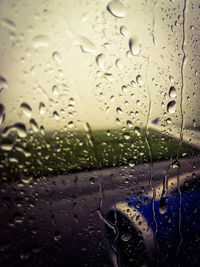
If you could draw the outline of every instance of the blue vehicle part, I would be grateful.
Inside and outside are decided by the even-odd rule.
[[[177,187],[171,192],[164,196],[161,195],[160,198],[154,198],[144,194],[140,194],[135,197],[130,197],[128,201],[120,202],[115,205],[115,213],[117,213],[116,226],[118,230],[117,237],[115,235],[115,244],[118,239],[123,239],[123,235],[132,236],[129,240],[136,238],[138,235],[145,248],[147,266],[199,266],[200,257],[196,258],[192,257],[192,252],[196,255],[200,255],[200,232],[200,199],[199,180],[190,180],[182,185],[179,192]],[[130,256],[131,252],[127,253],[123,253],[124,249],[123,246],[127,246],[129,243],[118,242],[118,244],[115,248],[121,256],[122,266],[141,266],[143,264],[129,263],[126,262]],[[118,222],[122,219],[117,219],[121,216],[124,216],[132,225],[134,229],[132,233]],[[122,265],[124,261],[126,264]]]

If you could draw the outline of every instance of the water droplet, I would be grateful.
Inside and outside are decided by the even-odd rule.
[[[171,86],[169,90],[169,96],[172,98],[176,98],[176,90],[174,86]]]
[[[103,46],[105,49],[110,49],[111,47],[112,46],[108,43],[104,43]]]
[[[59,115],[57,111],[55,111],[54,110],[53,115],[56,120],[59,120]]]
[[[104,69],[104,65],[105,55],[104,54],[100,54],[96,57],[96,61],[98,65],[101,69]]]
[[[22,103],[20,107],[22,108],[23,112],[27,117],[31,117],[32,113],[32,110],[30,106],[26,103]]]
[[[153,120],[152,121],[153,124],[158,124],[159,120],[160,120],[158,116],[157,118],[156,118]]]
[[[126,37],[128,36],[128,30],[125,26],[121,26],[120,29],[121,36],[122,35]]]
[[[52,88],[52,93],[53,91],[54,96],[58,96],[59,95],[59,91],[57,86],[55,84]]]
[[[23,183],[28,184],[33,180],[33,177],[22,177],[21,180]]]
[[[93,184],[95,183],[95,178],[93,177],[90,178],[90,183]]]
[[[7,88],[8,86],[8,85],[7,81],[4,77],[0,76],[0,92]]]
[[[172,84],[174,81],[174,79],[170,74],[169,79]]]
[[[115,65],[120,69],[124,68],[123,67],[123,64],[121,59],[118,58],[115,62]]]
[[[127,86],[123,85],[122,87],[122,91],[123,93],[127,93],[128,91],[128,90]]]
[[[5,112],[4,114],[5,108],[3,104],[0,104],[0,126],[2,124],[5,118]]]
[[[111,73],[104,73],[104,78],[109,81],[112,82],[113,81],[113,77]]]
[[[176,109],[176,101],[172,100],[174,101],[170,101],[167,106],[167,111],[171,114],[175,113]]]
[[[119,107],[117,107],[116,110],[119,115],[121,115],[123,113],[121,108]]]
[[[131,121],[129,120],[128,119],[126,123],[129,128],[131,128],[133,126]]]
[[[130,138],[130,134],[127,132],[126,131],[123,135],[124,139],[129,140]]]
[[[134,131],[138,137],[139,135],[140,137],[141,133],[140,128],[137,126],[135,128],[134,126]]]
[[[19,137],[23,138],[27,136],[27,132],[26,127],[23,123],[14,123],[16,124],[6,127],[5,130],[3,132],[2,136],[4,136],[4,137],[8,135],[11,132],[16,132]]]
[[[132,235],[130,233],[126,233],[122,235],[121,238],[122,241],[127,242],[132,238]]]
[[[61,239],[61,235],[59,231],[56,231],[54,234],[54,239],[55,241],[59,241]]]
[[[13,148],[13,143],[8,139],[3,139],[0,146],[2,150],[9,151],[11,151]]]
[[[38,253],[42,250],[40,247],[36,247],[32,249],[33,253],[37,254]]]
[[[128,163],[130,167],[134,167],[135,165],[134,160],[129,160],[129,163]]]
[[[140,85],[144,84],[143,83],[142,76],[140,75],[139,74],[136,78],[136,82]]]
[[[124,17],[126,14],[126,10],[123,4],[118,0],[113,0],[109,2],[107,6],[107,10],[114,16],[120,18]]]
[[[18,223],[22,223],[24,219],[24,218],[23,214],[22,214],[18,212],[16,212],[15,214],[14,212],[13,219],[14,217],[14,222],[20,224]]]
[[[168,206],[168,198],[164,197],[163,196],[160,200],[160,204],[159,209],[160,214],[164,214],[167,210]]]
[[[87,38],[83,36],[76,36],[77,43],[80,47],[82,52],[85,53],[89,53],[96,54],[95,47],[95,45]]]
[[[30,252],[25,252],[20,254],[20,258],[23,260],[26,260],[30,258],[31,254]]]
[[[72,122],[71,120],[68,124],[69,129],[70,128],[73,128],[74,126],[73,120]]]
[[[39,108],[40,115],[44,115],[45,113],[45,104],[41,102],[40,101]]]
[[[5,19],[1,19],[3,20],[1,21],[3,26],[4,26],[10,30],[10,31],[14,32],[16,28],[16,26],[15,22],[7,18],[3,18]]]
[[[137,100],[136,103],[137,106],[140,106],[140,100]]]
[[[129,40],[129,44],[130,52],[133,54],[131,55],[135,55],[135,56],[139,54],[141,50],[141,45],[138,40],[134,38],[130,38]]]
[[[49,38],[45,35],[36,35],[38,36],[34,37],[33,42],[34,49],[35,47],[36,49],[42,47],[48,47],[49,45]]]
[[[75,103],[75,102],[74,98],[70,98],[69,100],[69,104],[74,105]]]
[[[37,122],[33,119],[31,119],[30,122],[29,122],[31,127],[34,132],[38,132],[39,130],[39,128]]]
[[[169,118],[167,118],[166,121],[168,124],[171,124],[171,119]]]
[[[53,53],[52,56],[53,59],[56,63],[61,64],[61,60],[62,62],[61,57],[59,53],[59,51],[58,53],[57,51]]]

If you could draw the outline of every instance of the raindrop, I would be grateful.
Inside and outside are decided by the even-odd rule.
[[[26,260],[30,258],[31,254],[30,252],[24,252],[26,253],[21,253],[20,256],[22,260]]]
[[[171,86],[169,90],[169,96],[172,98],[176,98],[176,90],[174,86]]]
[[[128,36],[128,30],[125,26],[121,26],[120,29],[121,36],[122,35],[126,37]]]
[[[121,18],[125,16],[126,14],[126,10],[123,4],[118,0],[113,0],[109,2],[107,6],[107,9],[113,16]]]
[[[40,101],[39,108],[40,115],[44,115],[45,113],[45,104],[41,102]]]
[[[121,108],[117,107],[116,110],[119,115],[121,115],[123,113]]]
[[[104,76],[105,79],[111,82],[112,80],[113,82],[113,77],[111,73],[105,73]]]
[[[26,126],[22,123],[16,123],[13,125],[9,126],[4,129],[6,130],[4,130],[2,135],[5,136],[7,136],[9,133],[15,131],[13,132],[17,132],[18,136],[22,138],[26,137],[27,133]]]
[[[3,18],[5,19],[2,19],[2,22],[3,26],[7,27],[10,31],[15,31],[16,26],[15,22],[14,22],[11,20],[7,18]]]
[[[129,140],[130,138],[130,134],[127,132],[126,131],[123,135],[124,139]]]
[[[95,45],[87,38],[83,36],[78,36],[76,37],[77,43],[80,47],[82,52],[85,53],[91,53],[96,54],[95,47]]]
[[[4,77],[0,76],[0,92],[7,88],[8,86],[8,85],[7,81]]]
[[[4,114],[5,108],[3,104],[0,104],[0,126],[2,124],[5,118],[5,112]]]
[[[128,164],[129,164],[130,167],[134,167],[135,165],[134,161],[132,160],[130,160]]]
[[[18,212],[17,212],[13,215],[14,221],[15,223],[19,223],[18,224],[23,222],[24,218],[23,214],[22,214]]]
[[[136,82],[140,85],[144,84],[143,83],[142,76],[140,75],[139,74],[136,78]]]
[[[160,200],[160,204],[159,209],[160,214],[164,214],[167,210],[168,206],[168,198],[164,197],[163,196]]]
[[[22,108],[23,112],[27,117],[31,117],[32,113],[32,110],[30,106],[26,103],[22,103],[20,107]]]
[[[115,98],[113,95],[110,97],[110,102],[114,102]]]
[[[95,178],[91,177],[90,179],[90,183],[93,184],[95,183]]]
[[[13,148],[13,143],[8,139],[3,139],[0,146],[2,150],[9,151],[11,151]]]
[[[57,120],[59,120],[59,115],[57,111],[54,111],[53,113],[53,117]]]
[[[169,79],[172,84],[174,81],[174,79],[170,74]]]
[[[74,105],[75,103],[74,99],[72,98],[69,99],[69,104]]]
[[[130,53],[131,51],[132,55],[136,55],[135,56],[139,54],[141,50],[141,46],[138,41],[138,40],[132,38],[130,40],[129,38],[129,43]]]
[[[130,233],[126,233],[122,235],[121,238],[122,241],[127,242],[132,238],[132,235]]]
[[[34,247],[32,251],[36,254],[40,252],[41,250],[41,248],[39,247],[35,247],[35,249]]]
[[[124,68],[123,67],[122,60],[118,58],[115,62],[115,65],[120,69]]]
[[[159,118],[154,118],[156,119],[152,120],[153,125],[154,124],[158,124],[159,120]]]
[[[169,90],[169,95],[171,98],[175,98],[176,96],[176,88],[173,86],[171,86]]]
[[[117,124],[121,125],[120,124],[120,120],[121,119],[117,118],[116,119]]]
[[[57,63],[60,64],[61,64],[61,57],[59,53],[60,52],[54,52],[52,55],[53,60]]]
[[[54,96],[58,96],[59,95],[59,91],[57,86],[55,84],[52,88],[52,93],[53,91]]]
[[[36,35],[38,36],[34,37],[33,42],[34,49],[35,47],[36,49],[42,47],[48,47],[49,45],[49,38],[45,35]]]
[[[174,101],[170,101],[167,106],[167,111],[171,114],[175,113],[176,109],[176,101],[172,100]]]
[[[28,184],[33,180],[33,177],[22,177],[21,180],[23,183]]]
[[[129,128],[131,128],[133,126],[131,121],[129,120],[128,119],[126,123]]]
[[[171,124],[171,119],[169,118],[167,118],[166,121],[168,124]]]
[[[54,234],[54,239],[55,241],[59,241],[61,239],[61,235],[59,231],[56,231]]]
[[[132,56],[131,52],[129,51],[130,50],[126,51],[126,55],[128,59],[129,57],[129,60]]]
[[[71,120],[68,124],[69,129],[70,128],[73,128],[74,126],[73,120],[72,122]]]
[[[109,129],[106,131],[107,136],[111,136],[111,133]]]
[[[104,54],[100,54],[96,57],[96,61],[98,65],[101,69],[104,69],[104,62],[105,58]]]
[[[135,128],[134,126],[134,131],[138,137],[139,135],[140,137],[141,133],[140,128],[137,126]]]
[[[127,93],[128,91],[127,86],[123,85],[122,87],[122,91],[123,93]]]
[[[31,119],[30,122],[31,128],[32,128],[34,132],[38,132],[39,130],[39,128],[37,122],[33,119]]]
[[[137,106],[140,106],[140,100],[137,100],[136,103]]]
[[[197,124],[195,120],[194,118],[192,122],[193,122],[193,126],[194,128],[198,125]]]

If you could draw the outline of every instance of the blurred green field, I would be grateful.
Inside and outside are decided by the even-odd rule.
[[[10,181],[21,179],[26,179],[43,176],[50,176],[63,173],[75,172],[81,170],[98,168],[97,169],[128,164],[133,167],[136,164],[150,162],[150,155],[144,130],[137,129],[131,131],[109,130],[98,130],[90,132],[77,131],[69,132],[46,132],[45,134],[39,133],[28,134],[25,138],[20,138],[12,134],[1,140],[1,152],[0,156],[1,162],[0,166],[1,180]],[[149,130],[148,139],[151,151],[153,161],[169,160],[176,158],[179,144],[178,140],[165,136],[155,131]],[[199,151],[186,144],[182,144],[180,148],[180,153],[181,157],[190,157],[195,155],[199,155]]]

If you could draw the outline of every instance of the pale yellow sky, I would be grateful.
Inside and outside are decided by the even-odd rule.
[[[174,2],[136,0],[112,1],[79,1],[75,0],[61,1],[12,1],[0,1],[0,30],[1,34],[0,43],[0,75],[7,80],[8,85],[1,91],[0,101],[5,107],[6,118],[1,128],[16,122],[21,122],[31,128],[29,121],[33,118],[37,122],[38,127],[42,126],[46,129],[77,129],[83,127],[84,122],[88,122],[92,128],[109,128],[127,126],[128,119],[135,126],[145,127],[149,113],[149,125],[154,118],[159,118],[158,124],[165,127],[169,132],[172,125],[179,131],[181,120],[181,96],[183,101],[184,122],[188,125],[193,125],[193,119],[199,127],[199,53],[199,46],[195,44],[195,40],[199,38],[199,26],[197,22],[198,10],[192,8],[192,4],[198,4],[194,0],[187,4],[185,16],[185,27],[183,32],[183,1],[179,0]],[[183,53],[182,49],[183,41],[183,35],[185,35],[184,49],[186,56],[185,62],[182,69]],[[169,96],[169,90],[173,85],[175,89],[175,98]],[[168,110],[172,101],[176,102],[174,113]],[[24,103],[30,107],[29,113],[25,112]]]

